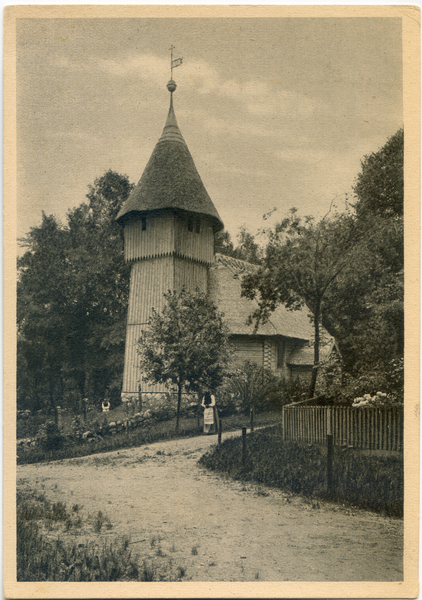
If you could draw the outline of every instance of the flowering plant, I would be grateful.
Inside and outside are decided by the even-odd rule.
[[[389,398],[387,394],[382,392],[378,392],[373,396],[369,395],[371,394],[366,394],[362,397],[355,398],[353,402],[352,407],[356,408],[369,407],[378,408],[385,407],[389,405]]]

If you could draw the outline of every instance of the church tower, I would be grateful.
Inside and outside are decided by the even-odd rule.
[[[177,88],[172,78],[167,85],[170,95],[170,108],[164,128],[140,180],[118,214],[117,220],[124,228],[125,260],[131,263],[130,287],[122,394],[123,402],[134,396],[140,391],[144,394],[166,391],[163,385],[150,385],[142,381],[137,352],[137,342],[153,308],[161,312],[165,302],[163,295],[170,290],[179,291],[183,288],[192,292],[198,289],[207,294],[208,271],[214,260],[214,234],[223,228],[223,223],[204,186],[177,123],[173,106],[173,94]]]

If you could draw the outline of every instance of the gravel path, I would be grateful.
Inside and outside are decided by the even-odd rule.
[[[88,520],[100,510],[109,517],[113,527],[108,531],[97,534],[85,531],[78,533],[92,539],[128,535],[140,556],[152,560],[164,579],[178,568],[184,580],[203,581],[402,581],[403,522],[364,511],[348,509],[327,503],[311,503],[279,490],[227,480],[196,465],[199,458],[216,440],[215,435],[194,438],[155,443],[148,446],[44,464],[18,466],[18,488],[44,491],[48,500],[66,502],[69,510],[75,503],[83,505],[83,514]],[[65,535],[75,537],[76,531]]]

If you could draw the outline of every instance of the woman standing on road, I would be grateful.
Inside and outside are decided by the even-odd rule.
[[[203,429],[204,433],[208,434],[212,433],[216,433],[218,429],[218,411],[216,406],[215,397],[208,392],[205,392],[202,402],[202,406],[204,407],[204,425]]]

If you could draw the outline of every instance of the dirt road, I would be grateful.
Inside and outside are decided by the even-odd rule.
[[[66,502],[69,511],[74,504],[84,505],[81,512],[87,522],[100,510],[109,517],[113,528],[95,533],[93,529],[59,535],[84,535],[90,539],[111,539],[115,536],[129,535],[135,551],[152,561],[165,579],[176,568],[185,581],[402,581],[403,522],[363,511],[347,509],[326,503],[311,503],[278,490],[224,479],[199,467],[196,460],[216,441],[216,436],[195,438],[156,443],[149,446],[45,464],[18,466],[18,488],[44,491],[48,500]]]

